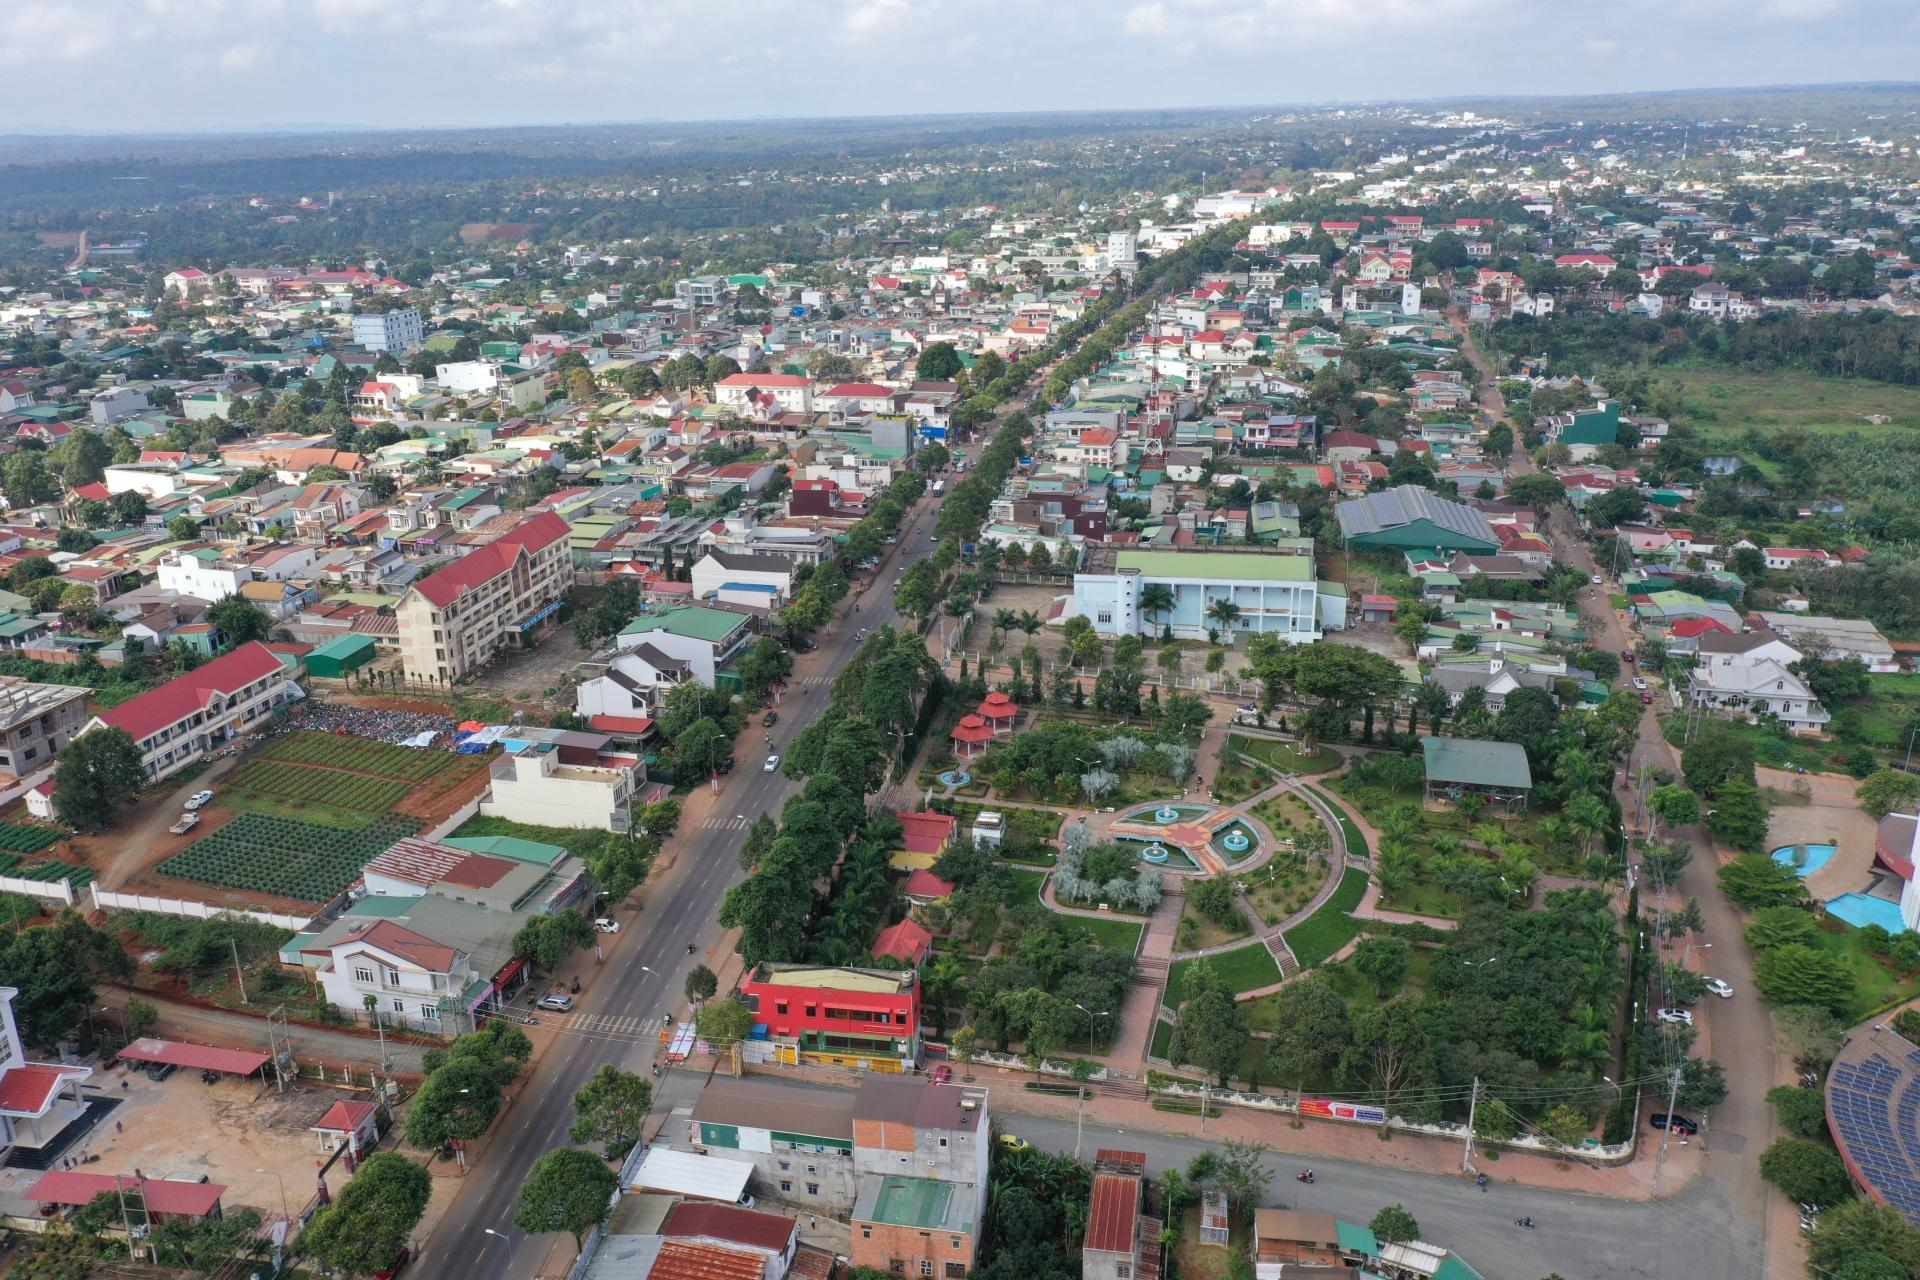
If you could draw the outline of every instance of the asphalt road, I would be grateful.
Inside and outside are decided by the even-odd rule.
[[[1454,1250],[1488,1280],[1535,1280],[1554,1272],[1568,1280],[1665,1280],[1684,1275],[1693,1280],[1744,1280],[1757,1274],[1752,1249],[1729,1234],[1734,1224],[1710,1187],[1696,1185],[1672,1200],[1641,1202],[1582,1196],[1495,1182],[1483,1193],[1470,1181],[1357,1162],[1314,1161],[1311,1187],[1294,1180],[1303,1165],[1298,1156],[1272,1155],[1263,1162],[1273,1174],[1266,1203],[1330,1214],[1364,1224],[1386,1204],[1402,1203],[1421,1224],[1423,1238]],[[1082,1142],[1083,1157],[1102,1147],[1145,1152],[1151,1175],[1214,1146],[1200,1139],[1088,1124]],[[1045,1150],[1072,1153],[1076,1128],[1070,1120],[1021,1116],[1009,1118],[1004,1126]],[[1518,1228],[1515,1219],[1531,1216],[1537,1224],[1534,1230]],[[1357,1133],[1356,1143],[1376,1140]],[[1487,1166],[1497,1180],[1498,1164]]]
[[[715,918],[725,892],[741,875],[736,855],[744,830],[702,825],[675,838],[682,842],[679,861],[664,885],[649,885],[643,910],[611,946],[605,968],[569,1015],[542,1015],[544,1025],[564,1026],[577,1036],[577,1044],[556,1044],[528,1089],[501,1119],[489,1149],[434,1232],[414,1268],[418,1280],[496,1280],[534,1276],[554,1236],[525,1239],[511,1223],[521,1185],[535,1160],[567,1142],[572,1095],[601,1064],[610,1061],[632,1072],[646,1070],[654,1055],[662,1012],[682,1009],[684,976],[696,959],[687,952],[688,943],[703,945],[717,933]],[[867,591],[853,596],[838,622],[818,635],[819,649],[799,658],[773,734],[777,752],[827,701],[825,685],[846,665],[856,647],[856,631],[893,622],[892,581],[898,570],[926,551],[938,502],[924,499],[910,515]],[[762,728],[753,722],[737,742],[738,768],[723,781],[710,820],[753,819],[763,812],[775,814],[798,785],[778,772],[763,772]]]

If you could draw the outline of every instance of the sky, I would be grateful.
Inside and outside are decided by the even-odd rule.
[[[1517,94],[1564,94],[1913,78],[1920,17],[1916,0],[0,0],[0,133],[218,131],[321,124],[400,128],[627,121],[1216,106]]]

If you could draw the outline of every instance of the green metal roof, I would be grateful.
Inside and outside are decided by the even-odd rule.
[[[372,636],[361,634],[347,634],[330,641],[310,652],[307,659],[319,658],[345,661],[358,657],[374,649],[376,644]]]
[[[1379,1252],[1379,1245],[1377,1239],[1369,1228],[1342,1220],[1336,1220],[1339,1245],[1345,1251],[1375,1258]]]
[[[1315,579],[1312,556],[1221,552],[1217,553],[1169,552],[1123,550],[1116,553],[1115,561],[1117,568],[1136,570],[1149,578],[1196,580],[1215,582],[1254,582],[1309,583]]]
[[[691,605],[672,609],[660,614],[638,617],[621,631],[621,635],[642,634],[658,630],[665,630],[677,635],[688,636],[717,643],[748,623],[743,615]]]
[[[369,895],[362,898],[343,911],[343,915],[368,917],[391,918],[402,916],[408,913],[417,901],[416,897],[401,895]]]
[[[1525,749],[1514,743],[1430,736],[1422,736],[1426,778],[1431,783],[1452,783],[1517,790],[1530,790],[1532,783]]]
[[[448,837],[440,842],[450,847],[476,853],[488,854],[518,861],[550,866],[568,852],[562,847],[511,836]]]
[[[886,1176],[883,1181],[870,1213],[873,1222],[927,1229],[944,1227],[948,1222],[955,1189],[953,1184],[936,1180]]]

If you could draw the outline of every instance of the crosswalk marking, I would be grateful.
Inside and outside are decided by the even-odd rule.
[[[599,1014],[586,1014],[575,1017],[568,1025],[570,1030],[609,1035],[636,1035],[644,1029],[643,1021],[637,1017]]]
[[[751,820],[741,816],[729,816],[727,817],[710,817],[703,822],[702,830],[746,830],[751,824]]]

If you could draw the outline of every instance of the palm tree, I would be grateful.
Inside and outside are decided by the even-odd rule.
[[[1015,626],[1029,637],[1036,635],[1044,625],[1044,621],[1036,612],[1029,610],[1024,610],[1019,613]]]
[[[1139,599],[1139,606],[1143,614],[1156,618],[1163,617],[1175,608],[1175,597],[1169,584],[1155,582],[1147,584],[1142,588]]]
[[[1241,616],[1241,608],[1230,599],[1221,598],[1215,600],[1208,605],[1206,612],[1208,618],[1218,623],[1221,630],[1230,632],[1233,625]]]
[[[997,608],[993,617],[992,626],[994,632],[1002,634],[1014,628],[1017,622],[1017,616],[1013,610],[1006,608]]]
[[[1592,840],[1605,832],[1609,817],[1607,806],[1591,793],[1582,793],[1574,798],[1567,806],[1564,817],[1569,827],[1582,837],[1582,855],[1590,853]]]

